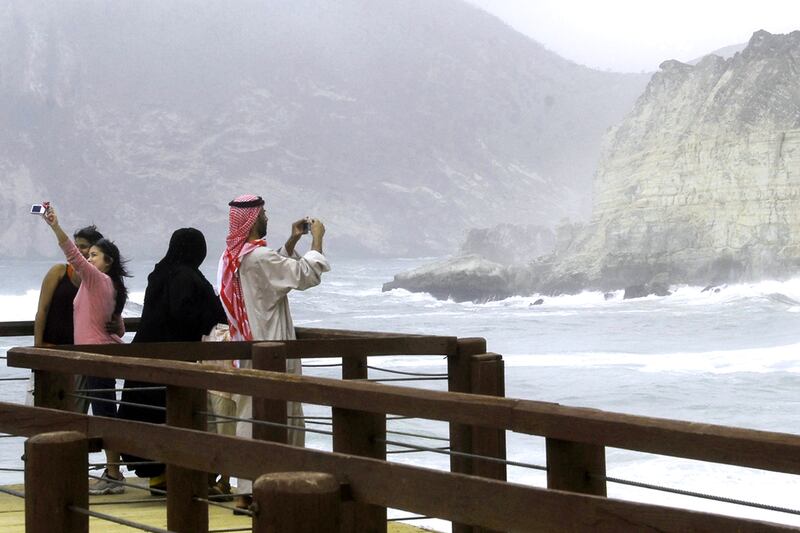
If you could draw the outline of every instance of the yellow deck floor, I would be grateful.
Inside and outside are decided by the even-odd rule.
[[[90,510],[135,522],[166,529],[166,508],[164,500],[149,496],[148,492],[129,488],[124,494],[110,496],[90,496]],[[9,494],[0,493],[0,533],[24,533],[24,499]],[[231,511],[215,506],[209,506],[209,529],[243,528],[251,525],[251,518],[246,516],[234,516]],[[136,530],[126,526],[91,517],[90,522],[90,531],[94,533],[128,533]],[[389,533],[417,533],[423,530],[404,524],[389,522]],[[10,485],[5,488],[24,493],[23,485]]]

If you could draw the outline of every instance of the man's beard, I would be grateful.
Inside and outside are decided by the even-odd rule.
[[[262,225],[263,224],[258,224],[256,229],[259,236],[259,238],[263,239],[266,235],[267,231],[267,224],[266,222]]]

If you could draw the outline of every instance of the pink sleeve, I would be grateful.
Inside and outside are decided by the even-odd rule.
[[[102,279],[105,275],[87,261],[79,251],[72,240],[68,239],[60,244],[66,258],[69,263],[81,277],[81,282],[87,284],[87,287],[96,284],[98,280]]]

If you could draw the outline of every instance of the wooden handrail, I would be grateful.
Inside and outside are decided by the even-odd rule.
[[[403,333],[382,332],[317,328],[307,328],[299,327],[295,329],[297,338],[302,340],[307,339],[365,338],[366,337],[373,339],[383,337],[409,337],[420,336]],[[26,320],[28,321],[14,321],[0,322],[0,337],[33,336],[34,332],[34,321]],[[134,332],[138,330],[141,318],[139,317],[124,317],[125,328],[127,332]]]
[[[351,357],[390,355],[450,355],[455,352],[457,339],[452,337],[413,335],[415,336],[392,336],[381,336],[374,339],[337,337],[322,339],[304,339],[293,341],[287,345],[287,357],[292,359],[308,357],[320,358]],[[251,347],[256,341],[247,342],[207,342],[134,343],[95,345],[71,345],[57,346],[61,351],[83,352],[107,355],[181,361],[240,359],[251,359]]]
[[[52,420],[62,430],[67,425],[56,422],[60,418],[67,419],[74,428],[84,427],[88,436],[101,438],[105,446],[196,471],[210,471],[251,478],[268,472],[314,471],[331,473],[341,483],[347,484],[352,500],[366,504],[401,509],[411,512],[501,530],[538,532],[561,531],[593,531],[654,530],[668,532],[697,531],[748,531],[770,533],[797,531],[794,527],[673,508],[544,489],[343,454],[295,447],[277,443],[222,436],[195,430],[76,414],[0,402],[0,430],[33,433],[34,428],[25,428],[25,421],[34,422],[37,432],[42,428],[36,420]]]
[[[800,436],[787,434],[614,413],[593,409],[562,406],[558,404],[470,394],[450,393],[403,387],[386,387],[376,383],[344,381],[254,370],[229,370],[183,362],[114,357],[53,349],[13,348],[8,353],[8,365],[64,373],[79,373],[101,377],[127,378],[201,389],[213,389],[288,401],[295,401],[377,413],[387,413],[501,429],[558,439],[795,474],[800,474]],[[282,350],[285,343],[260,343]]]

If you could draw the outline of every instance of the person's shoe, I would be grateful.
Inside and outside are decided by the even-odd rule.
[[[150,494],[153,496],[163,496],[167,489],[166,478],[165,474],[161,474],[161,475],[149,478],[149,484]]]
[[[214,501],[232,501],[234,497],[233,496],[231,487],[229,483],[224,481],[219,481],[208,487],[208,492],[209,496],[214,496]]]
[[[253,501],[252,496],[241,495],[236,498],[235,508],[234,506],[233,513],[235,515],[248,515]]]
[[[89,487],[89,495],[100,495],[121,494],[125,492],[125,486],[120,483],[126,478],[120,473],[120,478],[115,478],[109,475],[107,468],[103,473],[100,479],[94,480]]]

